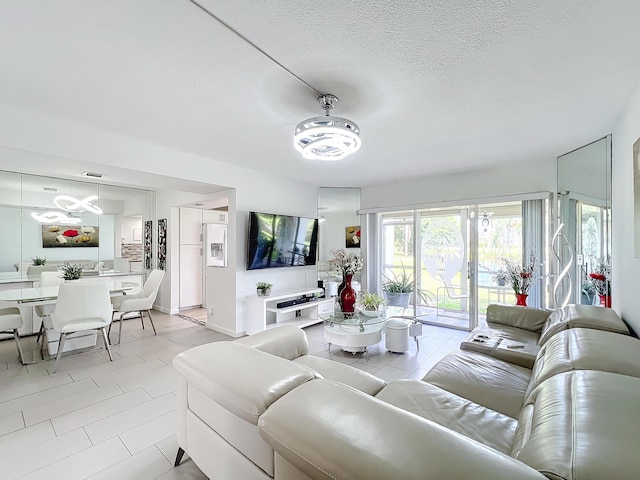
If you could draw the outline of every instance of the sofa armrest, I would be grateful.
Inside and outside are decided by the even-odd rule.
[[[216,342],[195,347],[179,354],[173,359],[173,365],[186,379],[189,385],[193,385],[204,394],[237,416],[255,425],[260,415],[276,400],[307,381],[313,380],[317,376],[311,370],[288,360],[262,352],[256,349],[233,342]]]
[[[527,307],[493,304],[487,306],[486,323],[497,323],[535,332],[540,333],[552,310]]]
[[[492,480],[533,479],[542,480],[546,478],[535,470],[514,459],[423,418],[376,399],[354,389],[329,380],[320,379],[304,384],[278,400],[261,416],[258,423],[260,434],[285,460],[312,479],[332,479],[341,478],[374,480],[379,479],[427,480],[456,479]]]
[[[308,343],[305,332],[302,329],[292,325],[283,325],[235,340],[234,343],[240,344],[252,347],[256,349],[285,359],[292,360],[301,356],[309,353]]]

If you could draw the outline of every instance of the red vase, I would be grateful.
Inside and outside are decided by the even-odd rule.
[[[357,296],[357,292],[353,289],[351,285],[352,279],[352,275],[345,275],[345,286],[340,294],[341,308],[342,312],[349,313],[353,313]]]
[[[516,305],[519,306],[527,306],[527,300],[528,294],[520,293],[515,293],[516,299]]]
[[[607,308],[611,308],[611,296],[609,295],[605,295],[599,294],[600,301],[600,305],[605,307]]]

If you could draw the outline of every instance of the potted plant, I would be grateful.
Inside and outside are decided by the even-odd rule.
[[[357,301],[357,305],[360,311],[364,314],[368,316],[377,316],[387,303],[385,299],[375,293],[371,293],[366,291],[361,291],[358,297]]]
[[[44,258],[38,257],[40,256],[34,256],[36,257],[32,257],[32,265],[35,266],[45,266],[47,261],[46,257]]]
[[[61,269],[63,279],[68,280],[76,280],[82,277],[83,270],[83,266],[78,264],[70,264],[65,262]]]
[[[499,286],[505,286],[507,281],[509,278],[509,273],[505,270],[501,268],[499,270],[492,272],[491,277],[494,282]]]
[[[257,296],[269,296],[271,292],[272,284],[267,282],[258,282],[256,285]]]
[[[392,279],[384,275],[385,281],[382,285],[383,294],[389,306],[398,306],[408,308],[411,296],[415,289],[415,283],[412,273],[407,273],[403,264],[402,271],[398,272],[394,271]],[[427,292],[418,292],[418,296],[427,304],[430,296]]]

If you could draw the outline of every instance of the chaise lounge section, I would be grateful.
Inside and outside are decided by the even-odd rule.
[[[277,479],[443,479],[556,479],[587,480],[604,478],[637,479],[640,461],[634,451],[640,440],[640,421],[635,413],[640,400],[640,345],[613,311],[598,307],[578,308],[570,307],[552,312],[492,305],[493,321],[486,327],[494,336],[506,331],[511,342],[536,334],[540,348],[530,369],[489,354],[469,350],[452,353],[441,360],[422,380],[400,380],[387,383],[367,373],[327,359],[310,356],[304,332],[296,327],[279,327],[236,341],[197,346],[177,356],[173,363],[180,373],[178,441],[181,453],[185,451],[210,478]]]

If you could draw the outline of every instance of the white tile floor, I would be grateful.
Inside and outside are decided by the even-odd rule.
[[[0,341],[0,479],[25,478],[56,480],[90,479],[202,479],[206,478],[187,456],[179,467],[172,467],[177,449],[174,418],[176,405],[175,376],[171,362],[177,353],[200,344],[231,339],[187,319],[155,312],[153,317],[159,334],[155,336],[150,328],[142,329],[138,319],[124,322],[122,344],[112,346],[114,361],[109,363],[105,349],[93,350],[61,358],[57,374],[51,374],[52,361],[24,366],[19,364],[13,340]],[[413,341],[406,355],[386,352],[383,342],[369,349],[369,361],[361,354],[351,355],[334,346],[328,351],[321,324],[306,329],[312,354],[332,359],[370,372],[388,381],[401,378],[420,378],[444,355],[458,347],[466,332],[424,325],[419,352]],[[35,350],[35,337],[22,338],[23,349]]]

